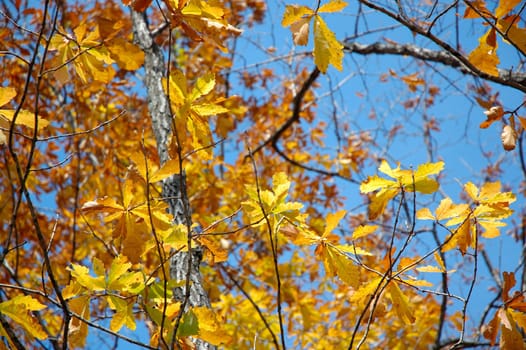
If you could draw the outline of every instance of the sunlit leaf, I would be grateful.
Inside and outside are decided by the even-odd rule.
[[[48,337],[46,333],[36,318],[31,312],[43,310],[46,306],[29,296],[25,295],[18,295],[11,299],[0,303],[0,314],[6,315],[19,325],[23,327],[25,331],[29,333],[33,337],[42,340]]]
[[[348,4],[347,2],[340,0],[332,0],[328,2],[321,5],[319,9],[318,8],[318,13],[324,13],[324,12],[328,13],[335,12],[339,12],[343,10]]]
[[[494,28],[490,28],[486,34],[482,36],[479,40],[479,46],[475,49],[469,54],[468,59],[473,65],[481,71],[490,75],[494,76],[498,76],[498,71],[497,67],[500,62],[500,60],[496,53],[497,47],[496,37],[496,33]]]
[[[343,57],[343,46],[336,38],[333,32],[328,27],[324,21],[320,16],[316,15],[314,18],[314,24],[313,28],[314,34],[314,61],[319,70],[323,73],[326,73],[329,64],[331,64],[337,69],[341,71],[343,67],[342,65]]]

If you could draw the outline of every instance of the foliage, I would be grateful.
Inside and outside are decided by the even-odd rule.
[[[86,348],[93,342],[150,349],[193,349],[203,344],[226,349],[312,349],[498,347],[502,349],[524,349],[526,328],[525,205],[526,162],[524,157],[526,76],[520,68],[526,63],[526,7],[522,1],[432,1],[334,0],[284,4],[253,0],[191,0],[76,2],[36,2],[16,0],[1,4],[0,56],[4,69],[0,74],[0,175],[0,332],[2,348]],[[184,281],[171,278],[175,256],[197,251],[203,259],[199,278],[192,280],[188,261]],[[179,224],[171,205],[188,197],[192,223]],[[184,173],[188,184],[178,198],[166,194],[165,184]],[[191,292],[189,286],[203,282],[209,303],[193,305]],[[160,52],[166,64],[155,68],[163,78],[149,77],[152,53]],[[168,124],[159,124],[152,117],[166,97]],[[132,16],[143,13],[148,26],[142,29]],[[150,47],[139,46],[141,34],[152,38]],[[161,131],[171,135],[167,144],[158,144]],[[149,84],[157,86],[162,96],[150,94]]]

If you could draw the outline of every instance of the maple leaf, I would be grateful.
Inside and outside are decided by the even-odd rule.
[[[0,303],[0,313],[9,317],[20,326],[32,337],[42,340],[48,337],[46,333],[36,318],[36,317],[31,314],[32,311],[40,311],[47,307],[30,296],[24,295],[18,295],[8,300]],[[5,331],[0,324],[1,333],[5,335]]]
[[[379,167],[379,171],[394,179],[390,180],[376,176],[368,177],[360,186],[361,193],[369,193],[379,190],[372,198],[369,208],[369,219],[373,220],[379,217],[383,213],[388,202],[403,190],[408,191],[416,191],[427,194],[435,192],[438,188],[438,184],[436,180],[429,177],[429,176],[437,174],[444,168],[444,162],[430,163],[426,163],[419,166],[416,171],[408,170],[401,170],[399,165],[393,170],[385,160],[384,160]]]
[[[0,109],[0,146],[6,142],[6,138],[3,131],[9,130],[10,126],[14,119],[14,124],[28,127],[34,130],[35,126],[37,122],[37,130],[41,130],[50,124],[48,121],[36,115],[32,112],[22,109],[18,113],[15,120],[15,110],[11,109]],[[16,95],[16,89],[9,87],[0,87],[0,107],[4,106],[10,102]]]

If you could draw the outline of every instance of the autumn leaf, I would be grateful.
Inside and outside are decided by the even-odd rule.
[[[503,147],[506,151],[510,151],[515,149],[517,141],[517,137],[518,137],[517,133],[511,125],[504,125],[502,131],[501,135],[501,139]]]
[[[207,159],[211,159],[212,155],[212,138],[208,118],[214,115],[230,112],[228,109],[214,102],[199,101],[211,92],[215,85],[215,77],[213,73],[208,73],[198,78],[192,88],[188,86],[185,75],[180,70],[175,70],[169,78],[163,80],[164,89],[170,97],[172,108],[176,113],[175,119],[176,124],[189,131],[192,137],[192,145],[193,149],[205,149],[200,153]]]
[[[480,128],[484,129],[489,127],[492,123],[496,121],[501,120],[504,115],[504,112],[502,106],[494,106],[490,108],[491,109],[485,111],[484,114],[485,114],[487,118],[488,119],[480,124]]]
[[[497,18],[501,18],[509,13],[520,3],[521,3],[521,0],[500,0],[498,6],[495,10],[495,17]]]
[[[313,33],[314,31],[314,61],[319,70],[325,74],[330,63],[338,70],[342,71],[343,51],[343,46],[336,38],[334,34],[328,27],[324,20],[317,13],[330,13],[339,12],[348,5],[346,2],[339,0],[333,0],[320,6],[317,12],[306,6],[292,5],[287,5],[281,23],[283,27],[290,27],[295,45],[307,45],[308,41],[310,22],[314,17]]]
[[[408,298],[401,291],[397,283],[392,282],[388,286],[387,290],[392,303],[393,309],[398,316],[403,322],[407,324],[411,324],[415,322],[414,312],[412,310]]]
[[[117,332],[124,326],[133,331],[136,329],[136,325],[133,310],[134,303],[127,300],[114,295],[108,295],[108,301],[111,308],[116,311],[111,320],[110,325],[110,329],[115,332]]]
[[[272,191],[268,190],[260,190],[258,196],[258,189],[253,185],[246,185],[246,192],[250,199],[241,203],[244,207],[254,226],[259,226],[265,224],[263,220],[265,215],[273,217],[278,216],[286,217],[293,222],[300,221],[304,221],[304,216],[301,215],[299,211],[303,206],[300,202],[287,202],[288,191],[291,183],[284,172],[275,173],[272,179],[273,187]]]
[[[468,59],[473,65],[481,71],[490,75],[494,76],[498,76],[498,71],[497,67],[500,62],[500,60],[496,53],[497,49],[496,33],[494,28],[490,28],[485,35],[481,36],[479,40],[479,46],[476,48],[469,54]]]
[[[225,321],[221,317],[221,316],[215,313],[207,307],[196,307],[192,309],[198,320],[198,330],[197,337],[208,342],[209,343],[218,346],[222,344],[226,345],[230,345],[233,341],[232,337],[227,334],[223,326]]]
[[[369,218],[373,220],[379,217],[383,213],[388,202],[396,196],[403,189],[406,191],[416,191],[429,194],[435,192],[438,188],[438,182],[429,176],[437,174],[445,167],[443,162],[421,164],[416,171],[408,170],[402,170],[399,165],[393,170],[384,159],[379,167],[379,171],[394,179],[394,180],[385,179],[375,175],[366,179],[360,186],[361,193],[369,193],[379,190],[372,197],[369,207]]]
[[[330,0],[329,2],[325,3],[319,7],[317,13],[328,13],[341,12],[348,4],[347,2],[340,0]]]
[[[331,64],[340,71],[343,69],[342,63],[343,59],[343,46],[336,38],[333,32],[328,27],[320,16],[316,15],[314,19],[314,25],[313,29],[314,33],[314,61],[319,70],[323,73],[326,73],[329,64]]]
[[[22,109],[19,111],[15,118],[15,110],[11,109],[0,109],[0,145],[4,144],[6,141],[5,131],[9,130],[9,126],[15,119],[15,124],[25,126],[34,129],[35,127],[35,123],[39,123],[37,129],[40,130],[49,125],[48,121],[40,117],[29,111]],[[16,89],[9,87],[0,87],[0,107],[4,106],[10,102],[16,95]]]
[[[67,82],[69,75],[67,67],[68,63],[73,63],[76,72],[84,84],[91,79],[105,83],[107,83],[113,79],[115,71],[111,65],[114,61],[111,57],[110,53],[104,44],[97,27],[89,32],[87,23],[82,23],[73,29],[73,35],[65,34],[66,32],[62,27],[50,40],[49,51],[57,51],[54,62],[56,66],[52,68],[56,71],[55,75],[63,84]]]
[[[497,23],[497,28],[502,32],[506,34],[507,39],[513,44],[517,46],[522,53],[526,53],[526,28],[519,28],[518,23],[521,17],[515,16],[510,16],[505,18],[499,19]]]
[[[0,314],[6,315],[19,325],[32,337],[42,340],[46,339],[48,336],[36,318],[31,312],[43,310],[46,306],[30,296],[24,295],[18,295],[8,300],[0,303]]]

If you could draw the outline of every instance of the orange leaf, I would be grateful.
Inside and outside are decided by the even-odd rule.
[[[498,71],[497,66],[500,62],[500,60],[496,53],[497,48],[496,37],[496,32],[494,28],[490,28],[486,34],[479,38],[479,46],[476,48],[469,54],[468,59],[473,65],[481,71],[490,75],[498,76]]]

